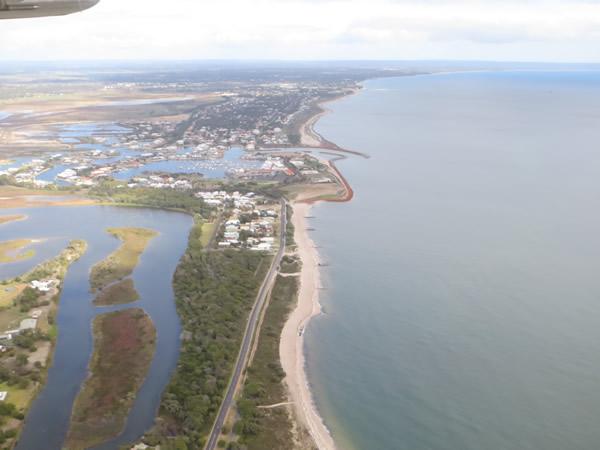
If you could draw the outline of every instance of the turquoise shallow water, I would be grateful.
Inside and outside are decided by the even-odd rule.
[[[345,148],[371,154],[368,160],[353,157],[338,164],[356,192],[351,203],[318,205],[315,209],[314,238],[328,267],[323,269],[322,303],[327,314],[312,321],[306,331],[307,368],[317,405],[340,448],[421,450],[597,449],[600,441],[600,326],[600,239],[600,146],[600,72],[511,72],[438,75],[371,81],[359,95],[328,105],[335,111],[318,122],[316,131]]]

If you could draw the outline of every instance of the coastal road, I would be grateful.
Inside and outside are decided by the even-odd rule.
[[[225,421],[227,414],[233,403],[235,391],[240,379],[245,366],[249,351],[250,346],[256,327],[261,310],[264,304],[285,250],[287,222],[287,204],[284,199],[281,199],[281,221],[279,249],[273,261],[270,269],[260,290],[248,321],[247,328],[236,364],[234,372],[229,384],[225,397],[218,414],[205,448],[207,450],[214,450],[217,444],[220,433]]]

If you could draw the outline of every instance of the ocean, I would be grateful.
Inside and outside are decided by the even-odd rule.
[[[323,267],[321,299],[325,314],[311,320],[305,334],[308,376],[318,408],[340,449],[456,450],[597,449],[600,444],[600,238],[600,72],[533,72],[520,71],[429,75],[368,81],[360,94],[328,105],[334,112],[317,122],[316,131],[339,146],[371,155],[370,160],[354,156],[337,164],[356,192],[350,203],[321,203],[314,208],[312,236],[327,267]]]

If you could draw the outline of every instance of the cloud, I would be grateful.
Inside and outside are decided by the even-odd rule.
[[[434,0],[428,0],[432,5],[410,5],[405,1],[397,2],[403,5],[403,9],[389,8],[387,17],[373,17],[356,21],[349,25],[337,38],[338,42],[347,44],[418,41],[429,42],[467,42],[481,44],[493,44],[522,43],[530,41],[546,42],[550,45],[559,41],[596,40],[600,38],[600,5],[592,8],[582,3],[579,7],[573,7],[573,3],[566,5],[545,3],[544,8],[540,8],[541,0],[516,4],[487,2],[483,5],[478,2],[462,3]],[[532,2],[537,8],[531,7]]]
[[[65,17],[2,22],[0,29],[0,57],[4,59],[73,59],[154,58],[177,59],[211,58],[356,59],[385,58],[408,58],[416,54],[424,58],[444,57],[452,59],[483,58],[537,59],[541,57],[562,60],[583,56],[589,60],[600,61],[600,54],[595,50],[600,36],[600,0],[279,0],[172,0],[101,0],[99,5],[83,13]]]

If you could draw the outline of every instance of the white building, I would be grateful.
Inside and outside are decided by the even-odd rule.
[[[56,176],[63,178],[71,178],[76,176],[77,174],[77,172],[75,170],[71,169],[67,169]]]
[[[35,280],[31,282],[32,288],[37,289],[41,292],[47,292],[51,289],[50,288],[53,283],[53,281],[39,282],[41,281]]]
[[[256,246],[251,248],[252,251],[271,251],[272,249],[272,245],[268,243],[261,243]]]

